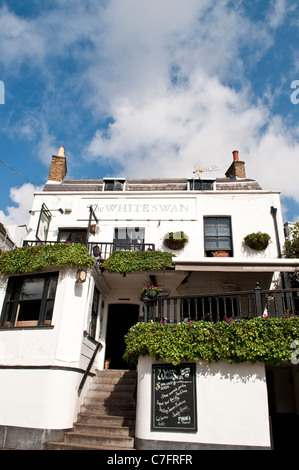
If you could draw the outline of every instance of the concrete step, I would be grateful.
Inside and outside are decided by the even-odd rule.
[[[86,412],[84,413],[79,413],[77,418],[77,422],[80,423],[93,424],[97,425],[98,424],[110,426],[116,426],[135,427],[135,416],[116,416],[104,414],[96,413],[90,413]]]
[[[99,395],[93,396],[87,396],[84,401],[84,405],[95,405],[101,407],[115,407],[130,406],[132,403],[132,396],[127,397],[125,396],[116,396],[107,394],[109,395],[107,396],[97,396]]]
[[[90,387],[89,391],[104,390],[111,391],[115,390],[116,391],[127,391],[134,392],[135,387],[136,383],[136,380],[133,380],[125,382],[120,383],[117,379],[112,380],[106,379],[105,383],[104,380],[98,379],[98,381],[94,380],[90,386]]]
[[[99,446],[97,445],[103,446],[116,447],[125,449],[134,447],[134,438],[130,436],[115,435],[101,434],[85,433],[81,432],[76,433],[76,432],[71,431],[66,433],[65,434],[65,442],[70,443],[85,444]]]
[[[96,373],[96,377],[105,377],[103,378],[109,377],[114,378],[116,377],[120,379],[121,378],[128,379],[132,378],[136,379],[137,375],[137,371],[135,370],[128,370],[110,369],[106,369],[104,370],[97,370]]]
[[[88,395],[89,398],[95,398],[95,399],[99,398],[110,399],[108,398],[115,399],[125,399],[131,401],[133,398],[133,391],[121,390],[118,389],[114,390],[105,390],[98,389],[96,390],[89,390]]]
[[[81,412],[85,413],[85,412],[90,414],[97,413],[104,414],[112,416],[116,416],[135,417],[136,411],[134,406],[112,406],[107,404],[106,406],[100,406],[99,404],[93,403],[95,404],[86,404],[82,405],[81,410]]]
[[[49,442],[45,444],[45,449],[60,450],[133,450],[134,446],[135,424],[135,416],[136,412],[134,400],[134,394],[137,378],[137,372],[130,370],[117,370],[109,369],[107,370],[97,371],[77,418],[72,430],[65,433],[63,442]]]
[[[128,449],[124,449],[124,447],[109,446],[103,445],[91,445],[79,443],[71,443],[63,441],[64,442],[57,442],[53,441],[55,442],[49,442],[45,444],[45,450],[99,450],[105,450],[109,451],[120,450],[134,450],[133,448]]]
[[[134,428],[132,427],[115,425],[99,424],[94,424],[78,422],[75,423],[73,428],[74,432],[79,433],[97,434],[102,435],[113,436],[117,436],[134,437]]]

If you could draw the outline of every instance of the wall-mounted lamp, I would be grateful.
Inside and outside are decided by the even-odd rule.
[[[76,282],[80,283],[84,283],[85,282],[87,277],[87,273],[86,270],[81,269],[80,268],[77,272]]]

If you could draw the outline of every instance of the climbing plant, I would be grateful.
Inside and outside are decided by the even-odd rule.
[[[299,317],[284,319],[260,317],[248,320],[229,319],[215,323],[201,321],[177,324],[171,323],[140,323],[131,327],[125,338],[126,344],[124,359],[129,363],[137,364],[139,356],[152,356],[157,360],[164,360],[173,365],[186,361],[206,360],[210,362],[215,362],[226,359],[230,362],[238,363],[247,362],[271,362],[277,364],[282,364],[286,361],[290,361],[293,353],[292,344],[299,342]]]
[[[290,229],[290,237],[289,239],[285,241],[284,254],[285,258],[299,258],[299,221],[295,223],[295,225],[291,228]],[[295,288],[299,286],[299,272],[297,271],[292,273],[288,273],[288,278],[289,276],[293,288]]]
[[[172,267],[172,262],[173,254],[160,251],[151,250],[143,251],[136,250],[138,251],[117,251],[111,254],[110,257],[101,265],[104,269],[111,272],[128,273],[138,271],[155,271],[168,269]]]
[[[23,274],[40,271],[51,266],[91,266],[95,263],[93,259],[89,254],[87,249],[84,245],[75,243],[73,244],[65,244],[60,243],[53,245],[41,245],[29,247],[23,247],[8,251],[4,251],[0,256],[0,274]]]

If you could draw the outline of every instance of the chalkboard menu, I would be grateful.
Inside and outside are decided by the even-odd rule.
[[[196,411],[196,383],[195,364],[181,364],[177,366],[155,364],[152,367],[152,431],[159,431],[188,432],[196,432],[197,428]]]

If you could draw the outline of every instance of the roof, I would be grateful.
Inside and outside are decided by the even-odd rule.
[[[109,183],[113,180],[125,185],[120,190],[131,191],[189,191],[192,178],[166,178],[144,179],[135,179],[109,178]],[[50,192],[100,192],[104,191],[105,183],[105,178],[101,179],[93,179],[71,180],[66,179],[59,183],[47,183],[44,187],[43,191]],[[212,189],[221,190],[234,190],[238,191],[243,190],[260,190],[262,189],[256,181],[251,179],[215,178],[217,179],[211,179],[195,180],[205,183],[210,183],[211,187],[199,189],[209,191]]]

